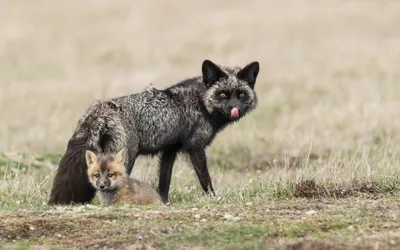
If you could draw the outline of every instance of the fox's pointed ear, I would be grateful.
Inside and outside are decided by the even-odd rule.
[[[203,81],[206,85],[207,89],[209,87],[217,81],[222,78],[227,76],[224,71],[223,71],[215,64],[209,60],[205,60],[202,65],[202,71]]]
[[[89,150],[86,150],[85,155],[86,162],[88,167],[94,163],[97,162],[98,158],[95,153]]]
[[[259,71],[259,62],[256,61],[249,64],[242,69],[237,73],[237,77],[242,80],[246,81],[251,86],[249,87],[254,88]]]
[[[123,147],[115,156],[114,159],[115,162],[119,163],[123,163],[124,161],[124,157],[125,151]]]

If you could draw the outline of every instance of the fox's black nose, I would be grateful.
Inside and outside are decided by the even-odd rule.
[[[100,189],[104,189],[105,187],[105,185],[100,185],[100,187],[99,185]]]

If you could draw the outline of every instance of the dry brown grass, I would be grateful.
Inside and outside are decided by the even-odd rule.
[[[239,123],[222,132],[209,150],[210,156],[222,154],[231,157],[237,152],[248,152],[240,163],[268,155],[282,159],[281,155],[296,156],[300,153],[317,155],[336,155],[339,160],[342,152],[359,152],[365,156],[381,151],[380,156],[398,153],[400,114],[397,95],[400,88],[396,82],[399,76],[399,38],[400,4],[395,1],[248,1],[198,1],[192,2],[151,0],[143,2],[121,1],[56,1],[41,0],[30,3],[23,1],[3,1],[0,5],[1,26],[0,51],[0,116],[3,121],[0,126],[0,151],[48,152],[62,153],[79,117],[93,100],[122,95],[141,90],[150,83],[161,89],[183,79],[200,73],[201,62],[206,58],[228,65],[243,65],[253,60],[261,61],[261,71],[256,89],[260,100],[258,109]],[[361,172],[366,172],[367,164],[360,159]]]
[[[256,89],[260,98],[260,105],[257,111],[235,126],[224,131],[213,144],[213,150],[229,151],[230,145],[244,145],[256,152],[265,152],[265,140],[277,151],[287,146],[292,152],[307,149],[311,142],[316,149],[331,149],[356,148],[361,144],[370,143],[374,136],[388,135],[398,143],[397,132],[400,118],[398,106],[399,46],[400,3],[396,1],[250,1],[198,1],[192,2],[151,0],[143,2],[121,1],[56,1],[40,0],[35,2],[15,1],[2,1],[0,8],[1,23],[0,100],[1,111],[0,150],[5,151],[63,151],[79,116],[94,99],[118,96],[141,90],[150,83],[161,89],[187,77],[199,74],[202,60],[209,58],[221,64],[242,65],[253,60],[260,60],[261,70]]]

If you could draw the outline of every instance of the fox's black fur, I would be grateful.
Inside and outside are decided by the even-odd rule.
[[[49,204],[62,204],[90,202],[94,196],[94,190],[88,183],[84,158],[84,150],[89,149],[95,152],[116,152],[122,148],[126,148],[128,152],[126,163],[128,174],[131,173],[135,160],[140,155],[155,155],[160,153],[159,183],[158,190],[164,202],[168,202],[168,195],[173,165],[175,161],[177,153],[184,153],[188,155],[198,177],[204,192],[215,194],[207,166],[205,149],[213,140],[218,132],[231,123],[237,121],[255,108],[257,104],[257,99],[254,87],[259,71],[259,62],[253,62],[242,68],[219,67],[209,60],[204,60],[202,67],[202,76],[189,79],[163,90],[149,88],[139,93],[98,102],[90,107],[80,120],[73,136],[70,140],[67,150],[59,165],[59,169],[53,183],[53,187]]]

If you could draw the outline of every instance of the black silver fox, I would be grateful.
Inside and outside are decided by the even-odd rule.
[[[254,88],[259,71],[259,62],[253,62],[242,68],[236,67],[221,67],[206,59],[202,65],[202,75],[197,77],[188,79],[162,90],[150,87],[143,91],[138,93],[97,102],[90,107],[79,121],[74,133],[70,139],[65,153],[59,164],[58,170],[54,179],[50,197],[49,204],[89,203],[94,197],[96,191],[89,182],[85,157],[86,150],[90,150],[96,153],[115,153],[123,147],[128,153],[124,159],[129,175],[132,171],[136,158],[140,155],[153,155],[160,154],[159,177],[158,191],[164,202],[168,202],[168,196],[173,165],[178,153],[187,154],[194,168],[204,192],[215,195],[207,165],[205,148],[210,145],[217,133],[229,124],[237,121],[257,107],[257,98]]]

